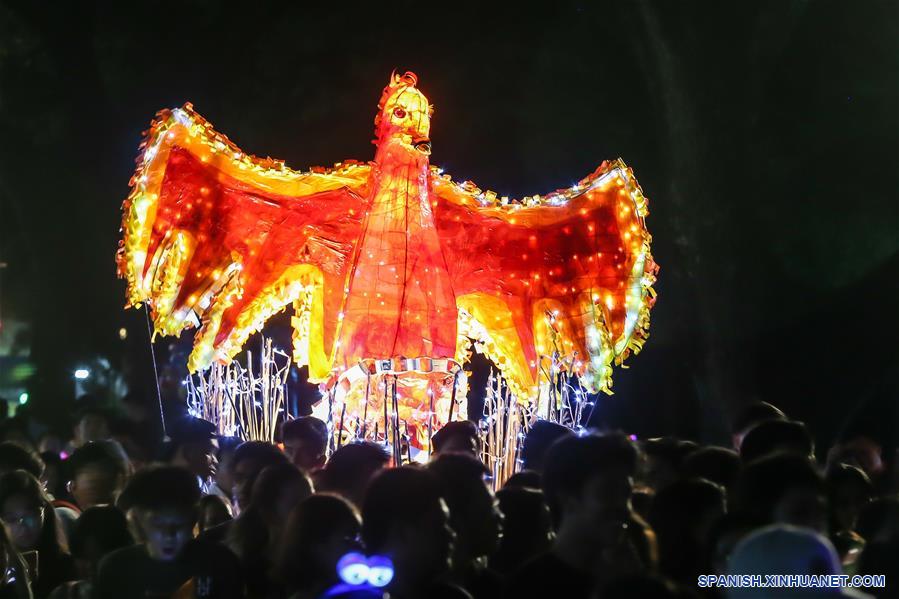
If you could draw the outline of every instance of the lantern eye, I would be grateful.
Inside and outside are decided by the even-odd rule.
[[[406,111],[401,107],[396,107],[393,112],[394,116],[398,118],[405,118],[406,114]]]

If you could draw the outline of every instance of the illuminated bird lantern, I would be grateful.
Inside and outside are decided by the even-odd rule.
[[[648,204],[630,169],[620,160],[603,162],[597,170],[570,188],[513,201],[451,178],[429,164],[431,108],[413,73],[393,75],[380,100],[375,120],[376,152],[372,162],[349,161],[304,172],[244,153],[187,105],[160,113],[146,135],[123,213],[123,238],[118,255],[119,275],[126,279],[129,305],[148,303],[157,334],[176,335],[186,328],[199,325],[188,365],[191,372],[231,360],[272,315],[293,305],[293,357],[328,394],[332,414],[355,426],[356,435],[386,438],[386,426],[409,432],[413,445],[428,446],[429,434],[451,418],[465,418],[465,377],[460,368],[470,355],[471,342],[497,366],[512,394],[521,402],[534,402],[549,383],[543,376],[553,364],[577,376],[585,391],[610,391],[612,367],[639,350],[646,339],[656,270],[645,222]]]

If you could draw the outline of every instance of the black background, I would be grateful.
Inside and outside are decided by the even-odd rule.
[[[723,439],[727,415],[748,398],[767,398],[811,425],[820,440],[830,440],[848,426],[878,426],[884,436],[895,428],[899,319],[899,8],[887,1],[653,2],[554,2],[525,10],[525,3],[472,7],[440,2],[305,3],[301,2],[41,2],[2,0],[0,4],[0,260],[6,260],[1,298],[5,317],[31,320],[37,375],[30,386],[34,411],[58,419],[69,410],[72,366],[85,356],[105,355],[145,376],[150,363],[143,313],[122,310],[124,285],[114,277],[120,210],[141,136],[156,110],[188,102],[247,152],[277,157],[298,168],[372,157],[372,120],[379,94],[393,68],[417,72],[422,90],[435,106],[432,161],[454,176],[517,198],[570,185],[606,158],[623,157],[634,169],[650,202],[654,254],[661,267],[650,341],[615,377],[615,395],[600,402],[596,422],[648,435],[667,433],[706,440]],[[124,343],[117,335],[122,325],[131,333]]]

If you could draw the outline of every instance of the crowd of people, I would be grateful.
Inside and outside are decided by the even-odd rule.
[[[886,585],[862,591],[881,597],[893,596],[899,583],[899,499],[892,459],[870,437],[845,438],[827,451],[816,450],[809,430],[769,403],[747,405],[733,422],[733,447],[707,446],[668,437],[638,441],[620,432],[574,431],[551,421],[533,422],[521,444],[519,471],[506,481],[494,481],[484,464],[478,427],[471,421],[452,422],[435,434],[428,463],[396,466],[383,444],[357,440],[331,451],[327,424],[308,415],[282,423],[276,443],[219,437],[210,423],[184,416],[168,424],[165,443],[155,446],[149,425],[125,426],[101,407],[88,405],[77,414],[71,435],[55,434],[19,417],[0,424],[0,598],[142,598],[231,597],[312,599],[322,597],[460,598],[553,597],[597,599],[723,597],[864,596],[851,589],[738,589],[698,584],[701,576],[733,574],[884,574]]]

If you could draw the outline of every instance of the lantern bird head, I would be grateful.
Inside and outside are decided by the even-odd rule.
[[[375,120],[376,145],[393,142],[401,144],[404,148],[426,156],[430,154],[431,148],[429,134],[431,117],[433,110],[425,96],[417,88],[417,76],[410,71],[400,76],[394,71],[387,87],[384,88]]]

